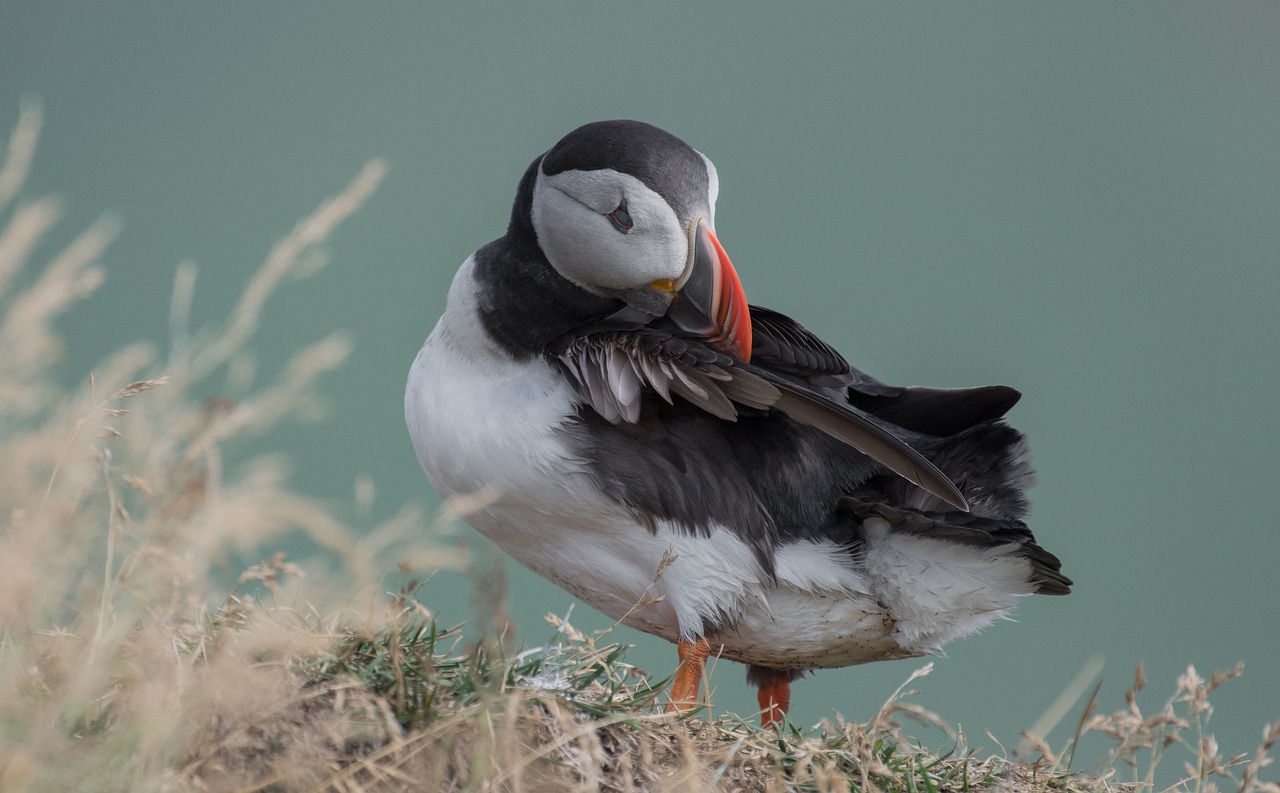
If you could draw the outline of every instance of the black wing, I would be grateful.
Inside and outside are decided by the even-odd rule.
[[[644,394],[651,389],[671,404],[673,393],[724,421],[737,421],[740,406],[756,410],[776,409],[853,447],[937,497],[962,510],[969,506],[958,488],[934,464],[881,423],[855,407],[807,385],[804,380],[773,369],[767,353],[762,362],[743,363],[716,351],[697,340],[660,327],[621,328],[607,324],[579,330],[560,340],[550,351],[586,403],[611,424],[638,422]],[[839,357],[824,345],[811,347],[813,359],[833,364]],[[798,344],[767,335],[777,351],[799,350]],[[815,338],[806,331],[800,341]]]
[[[1004,386],[952,389],[891,386],[853,367],[832,347],[790,317],[763,307],[751,306],[753,350],[751,363],[897,426],[923,434],[946,437],[978,424],[1001,417],[1018,402],[1021,395],[1014,389]]]

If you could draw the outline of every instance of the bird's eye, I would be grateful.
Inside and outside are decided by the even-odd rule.
[[[626,200],[622,200],[617,208],[608,214],[609,218],[620,232],[625,233],[632,229],[633,223],[631,216],[627,210]]]

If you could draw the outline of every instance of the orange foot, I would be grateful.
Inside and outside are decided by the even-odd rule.
[[[790,705],[790,681],[785,675],[758,688],[758,700],[761,710],[761,727],[767,729],[773,728],[782,722]]]
[[[693,641],[681,640],[676,644],[680,663],[671,686],[669,712],[687,711],[697,706],[699,689],[705,665],[709,656],[710,648],[709,642],[703,637]]]

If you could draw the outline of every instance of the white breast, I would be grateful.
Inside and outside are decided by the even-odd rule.
[[[643,597],[667,547],[622,510],[600,496],[582,464],[562,442],[556,430],[576,411],[576,394],[559,373],[542,360],[518,361],[492,345],[475,314],[474,259],[469,259],[454,279],[445,313],[415,359],[406,390],[406,419],[418,458],[433,487],[448,500],[484,491],[486,506],[465,516],[468,522],[523,564],[617,620]],[[678,629],[673,605],[665,603],[648,610],[647,619],[674,637]]]
[[[521,563],[613,618],[672,641],[701,634],[704,616],[732,620],[734,627],[712,638],[725,658],[779,668],[840,666],[935,651],[947,640],[973,631],[1006,614],[1026,587],[1027,562],[1004,552],[888,534],[886,524],[875,528],[858,560],[832,542],[790,544],[778,550],[775,580],[767,576],[749,548],[725,527],[713,527],[706,538],[660,524],[655,534],[639,523],[622,507],[603,497],[581,461],[563,443],[557,429],[577,411],[577,396],[558,370],[542,360],[516,361],[491,342],[476,317],[475,261],[468,258],[451,286],[446,311],[414,361],[406,388],[406,420],[420,462],[431,484],[446,500],[483,492],[485,505],[465,516],[468,522]],[[654,578],[665,557],[677,559]]]

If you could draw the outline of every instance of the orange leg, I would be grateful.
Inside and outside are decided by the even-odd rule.
[[[781,723],[790,705],[790,683],[785,675],[776,680],[758,687],[758,700],[761,710],[761,727],[767,729],[772,728]]]
[[[694,641],[681,640],[676,644],[680,663],[671,686],[669,712],[686,711],[697,706],[699,689],[705,665],[711,649],[709,643],[704,637]]]

